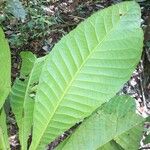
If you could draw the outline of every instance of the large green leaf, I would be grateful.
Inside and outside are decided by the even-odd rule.
[[[55,45],[52,51],[47,58],[44,65],[40,79],[36,97],[36,101],[34,115],[33,138],[30,150],[43,150],[45,146],[77,122],[88,116],[97,108],[102,104],[112,98],[121,87],[129,78],[140,58],[143,42],[143,33],[140,27],[140,7],[134,2],[125,2],[120,4],[113,6],[94,14],[85,21],[80,24],[77,28],[61,39],[59,43]]]
[[[22,150],[26,150],[27,148],[27,142],[31,129],[33,117],[34,101],[34,99],[36,91],[36,87],[38,83],[40,74],[44,63],[45,57],[38,59],[30,52],[23,52],[21,53],[22,61],[22,65],[20,77],[16,79],[14,84],[12,88],[11,95],[11,106],[16,118],[19,129],[19,138]]]
[[[1,28],[0,29],[0,110],[2,106],[3,106],[4,102],[10,91],[11,83],[11,66],[10,51],[9,46],[6,39],[5,38],[4,34]]]
[[[97,150],[130,150],[128,149],[136,150],[139,148],[139,144],[142,136],[143,125],[144,119],[139,116],[135,113],[135,104],[133,99],[128,96],[116,96],[110,100],[111,101],[107,103],[98,110],[90,117],[84,121],[81,125],[72,135],[72,136],[65,141],[64,144],[62,142],[61,147],[56,148],[59,150]]]
[[[7,128],[6,123],[6,117],[4,109],[3,108],[0,112],[0,150],[9,150],[10,148],[8,140]]]

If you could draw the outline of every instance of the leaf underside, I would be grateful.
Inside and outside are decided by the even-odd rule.
[[[30,52],[23,52],[21,53],[22,61],[22,66],[21,70],[20,77],[16,79],[12,88],[11,95],[10,94],[11,102],[10,100],[11,104],[12,110],[15,115],[16,120],[19,128],[19,138],[22,150],[26,150],[27,148],[27,141],[30,133],[33,120],[34,100],[34,99],[36,92],[36,87],[38,84],[39,78],[45,58],[44,57],[39,59],[38,59]]]
[[[33,139],[29,150],[43,150],[45,146],[56,138],[76,123],[88,116],[97,108],[114,96],[121,87],[130,77],[141,56],[141,51],[143,43],[143,33],[140,27],[140,7],[134,2],[125,2],[113,6],[96,13],[80,24],[77,28],[61,39],[59,43],[55,45],[52,51],[48,56],[43,67],[39,82],[36,98],[34,114]]]
[[[135,113],[135,106],[134,99],[133,99],[128,96],[116,96],[113,98],[108,102],[102,106],[91,116],[87,119],[85,119],[79,128],[67,139],[59,146],[58,146],[57,150],[77,150],[81,149],[90,150],[130,150],[128,149],[136,150],[139,148],[139,144],[142,136],[143,125],[144,119],[139,116]]]

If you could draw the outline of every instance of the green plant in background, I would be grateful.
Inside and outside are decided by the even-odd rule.
[[[58,21],[55,21],[54,17],[47,15],[43,8],[43,4],[47,5],[46,4],[46,1],[42,0],[43,1],[38,1],[38,3],[35,2],[37,1],[22,1],[24,2],[17,0],[6,0],[1,7],[2,11],[2,15],[0,15],[0,24],[5,24],[5,26],[3,28],[8,31],[10,30],[11,32],[8,39],[11,46],[17,48],[25,44],[27,44],[28,40],[32,40],[36,38],[43,38],[41,37],[46,36],[50,33],[48,31],[50,26]],[[11,29],[11,28],[13,28],[12,32]]]
[[[26,13],[21,2],[18,0],[7,0],[7,7],[8,11],[18,19],[21,19],[23,22],[25,20],[26,14]]]
[[[128,81],[131,75],[140,59],[143,45],[143,32],[140,26],[140,8],[136,2],[125,2],[110,7],[96,13],[81,23],[78,27],[62,38],[60,42],[56,44],[51,53],[42,58],[36,58],[33,54],[29,52],[21,54],[22,60],[22,66],[20,76],[15,81],[11,91],[10,98],[11,107],[15,115],[16,121],[19,128],[19,138],[22,150],[26,150],[28,138],[32,132],[32,141],[29,150],[44,150],[49,143],[53,141],[67,130],[77,123],[83,121],[74,133],[59,146],[58,149],[70,150],[73,149],[87,149],[91,150],[100,149],[128,149],[131,145],[130,140],[134,138],[132,145],[132,149],[137,149],[142,131],[142,125],[144,120],[134,113],[135,107],[132,99],[127,96],[115,96],[116,94],[126,81]],[[93,142],[89,139],[93,137]]]
[[[26,17],[26,12],[22,4],[19,0],[4,0],[0,1],[0,8],[1,10],[5,8],[5,10],[8,14],[9,13],[15,17],[19,20],[20,20],[24,21]],[[3,21],[4,21],[4,20],[3,16],[2,18],[3,14],[0,18],[0,22]]]

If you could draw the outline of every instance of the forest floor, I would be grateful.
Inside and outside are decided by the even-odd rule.
[[[6,17],[1,23],[5,31],[5,33],[9,41],[11,50],[12,58],[12,82],[19,75],[19,71],[21,62],[19,55],[21,51],[25,51],[27,50],[31,51],[39,57],[43,56],[49,53],[52,49],[55,44],[65,35],[77,26],[80,22],[84,20],[92,14],[97,11],[122,1],[123,0],[100,0],[102,1],[86,0],[83,1],[79,0],[57,0],[49,2],[43,0],[39,3],[30,3],[24,2],[25,9],[27,13],[26,19],[21,21],[13,17]],[[143,29],[145,33],[145,37],[144,42],[145,43],[143,52],[141,60],[137,68],[133,74],[130,81],[124,85],[124,87],[121,92],[129,94],[136,98],[137,108],[137,112],[143,116],[147,116],[150,115],[150,61],[150,1],[148,0],[139,3],[141,7],[142,13],[142,17],[141,24]],[[10,113],[9,123],[10,125],[10,135],[11,147],[15,150],[19,150],[19,144],[17,138],[17,129],[16,124],[13,118],[13,114]],[[66,133],[66,135],[61,136],[59,139],[49,145],[49,150],[51,150],[70,133]],[[145,127],[147,127],[150,125],[148,122]],[[144,135],[148,134],[145,131]],[[0,13],[6,14],[1,11]]]

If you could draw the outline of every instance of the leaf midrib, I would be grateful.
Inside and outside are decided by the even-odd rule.
[[[118,26],[118,25],[121,21],[123,17],[127,15],[128,12],[132,10],[132,8],[128,10],[127,10],[125,14],[121,16],[119,20],[116,24],[116,26],[113,26],[111,30],[110,30],[108,34],[106,34],[106,35],[95,48],[94,47],[92,52],[91,50],[91,52],[83,62],[79,68],[70,82],[66,88],[63,94],[60,99],[60,100],[56,106],[53,113],[52,114],[45,127],[39,139],[40,140],[36,140],[35,144],[34,142],[34,147],[32,147],[36,150],[36,149],[39,145],[42,138],[44,134],[47,129],[48,126],[50,122],[57,110],[64,97],[69,89],[71,85],[76,78],[79,73],[84,65],[87,61],[92,55],[99,46],[100,45],[104,42],[107,38]],[[36,142],[38,141],[38,143]],[[32,144],[33,146],[33,143]]]

